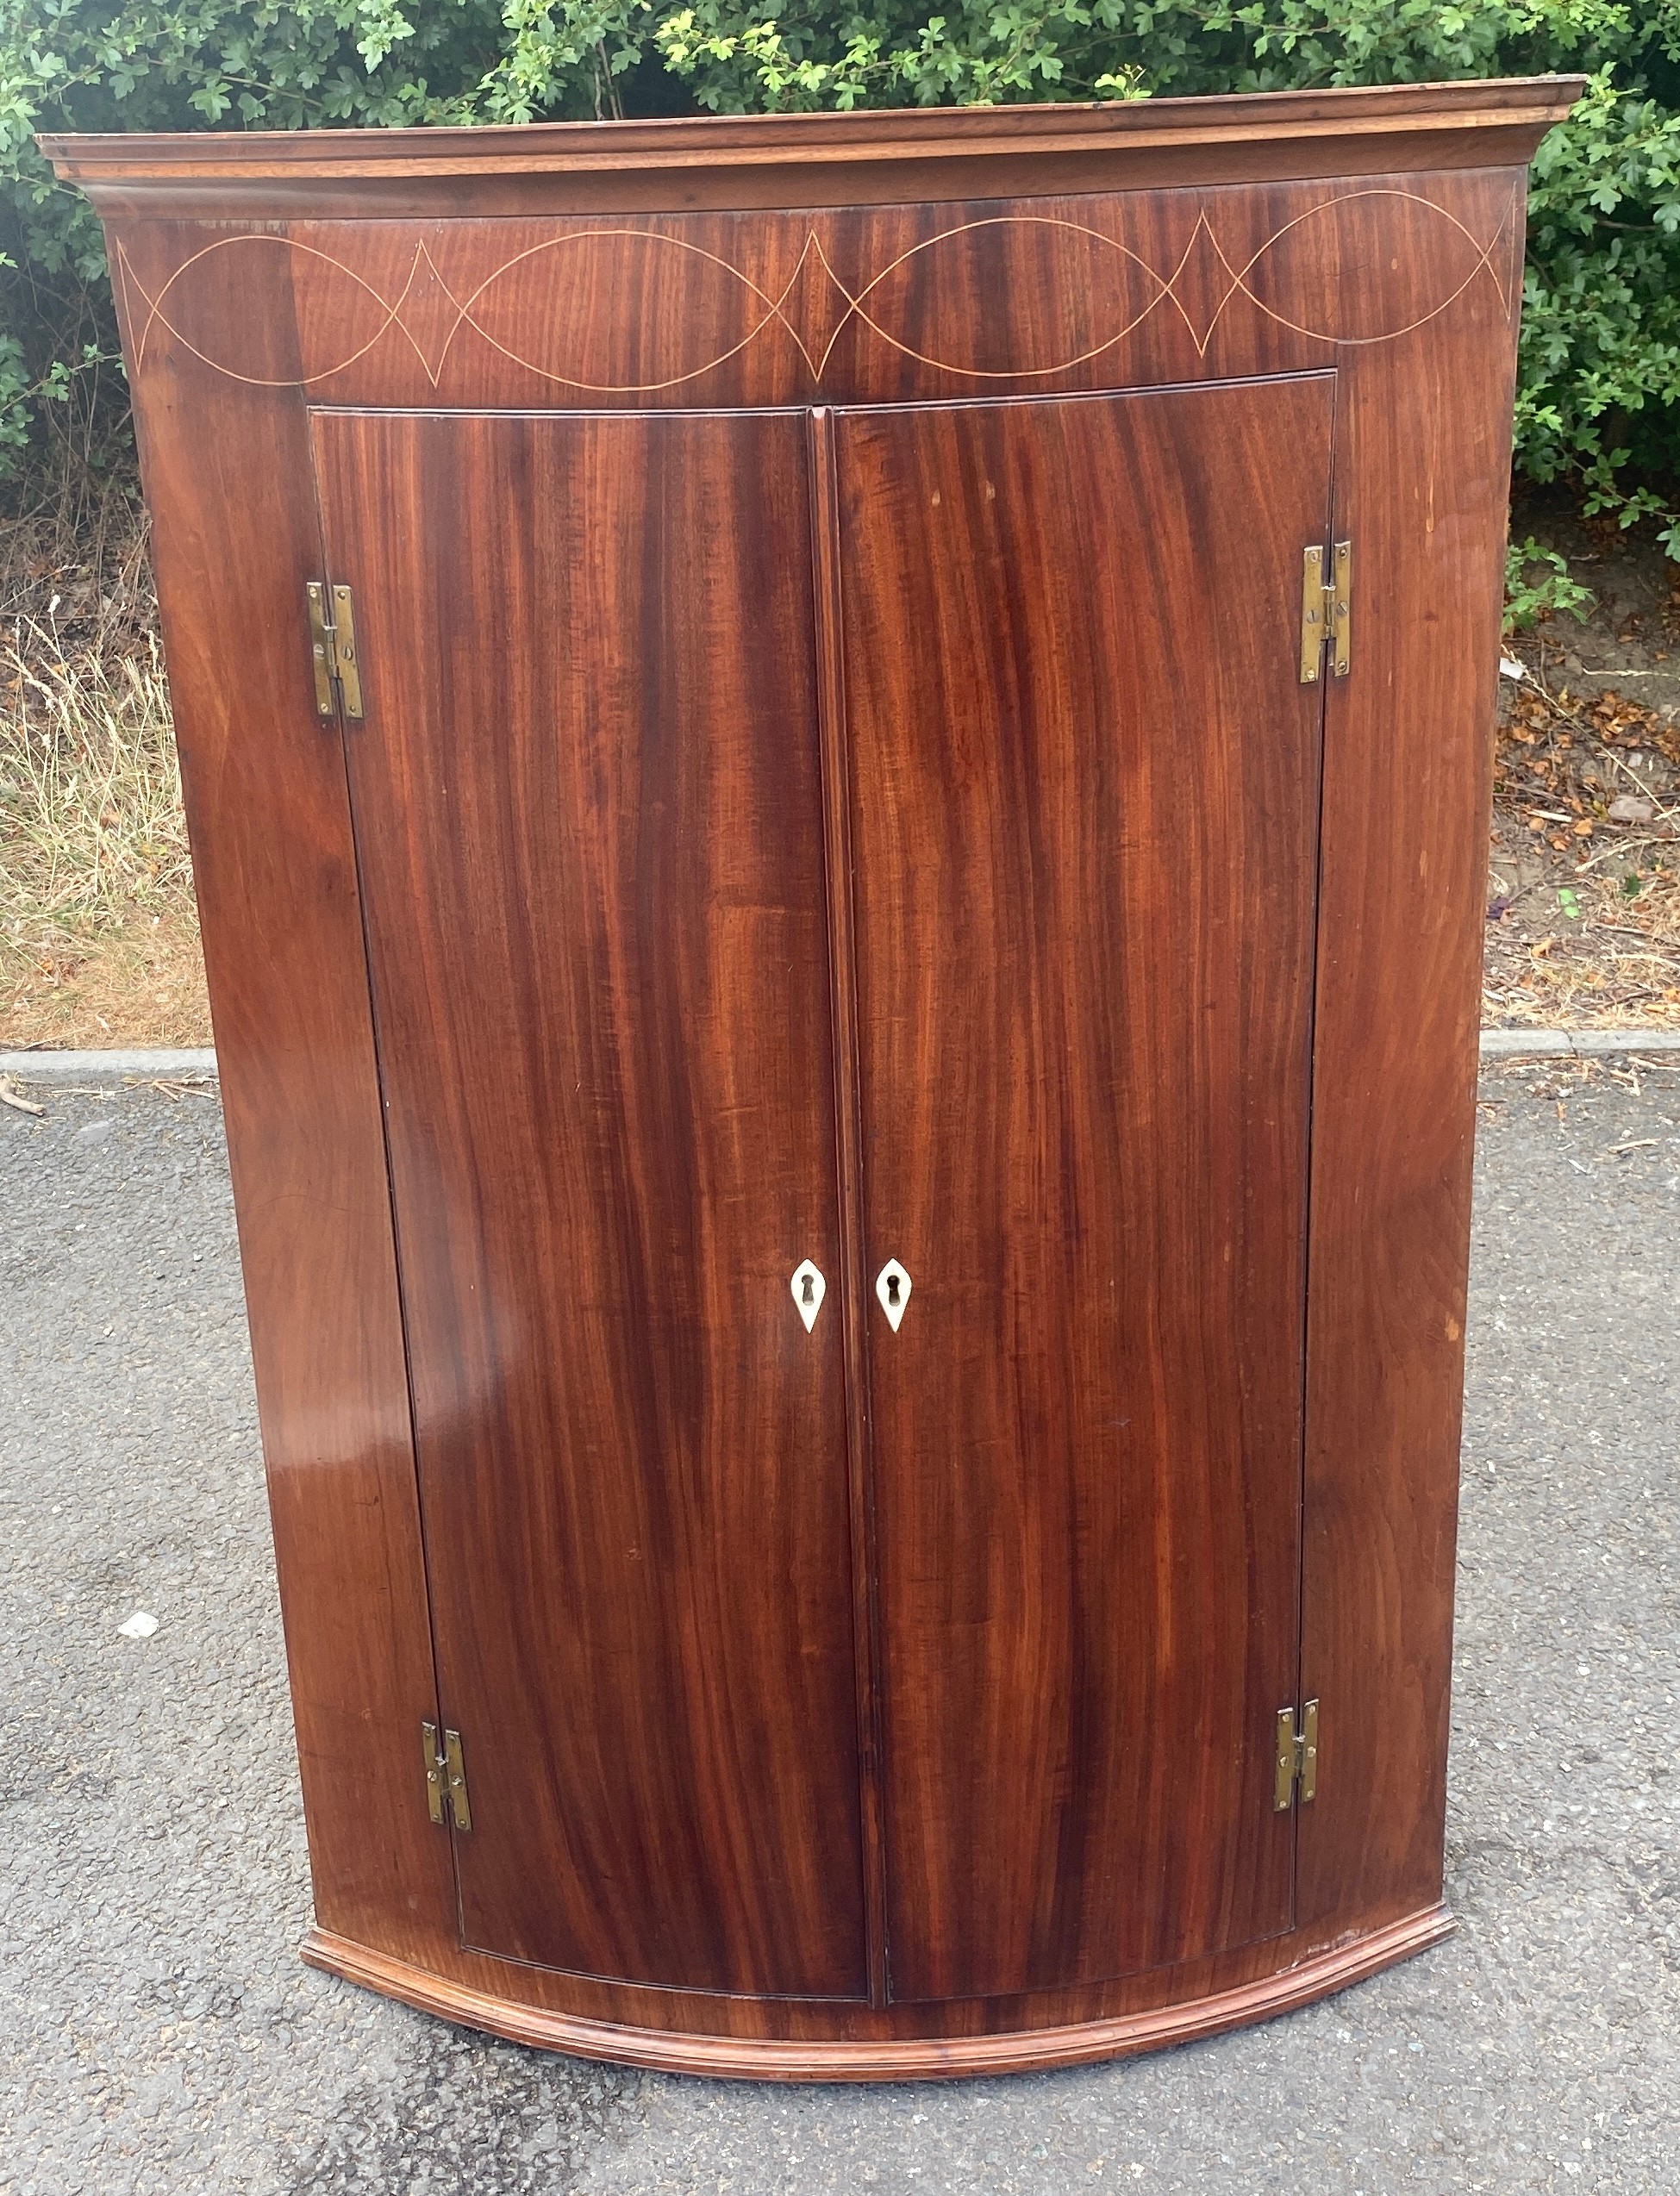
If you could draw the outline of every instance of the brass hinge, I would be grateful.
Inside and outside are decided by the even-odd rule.
[[[1330,643],[1332,674],[1340,678],[1348,673],[1350,656],[1351,543],[1344,540],[1333,545],[1331,582],[1324,578],[1325,551],[1315,545],[1303,552],[1302,613],[1300,633],[1300,683],[1315,683],[1320,679],[1321,658],[1327,638]]]
[[[317,712],[323,718],[332,718],[340,702],[346,719],[361,720],[363,710],[352,596],[349,586],[310,581],[306,587]]]
[[[1306,1701],[1301,1711],[1298,1730],[1294,1708],[1283,1708],[1277,1713],[1274,1794],[1274,1808],[1279,1812],[1289,1809],[1298,1788],[1302,1804],[1314,1800],[1316,1787],[1319,1703],[1315,1699]]]
[[[430,1722],[422,1722],[428,1808],[431,1822],[441,1825],[446,1821],[446,1803],[456,1830],[470,1831],[472,1825],[459,1732],[446,1729],[440,1734],[437,1726]]]

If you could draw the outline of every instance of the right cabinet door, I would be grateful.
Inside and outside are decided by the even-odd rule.
[[[890,1991],[897,2001],[1053,1988],[1196,1959],[1288,1929],[1293,1911],[1294,1816],[1273,1812],[1272,1755],[1277,1712],[1297,1699],[1308,1139],[1322,689],[1299,683],[1302,552],[1327,533],[1334,376],[1102,396],[842,413],[836,423],[868,1275],[897,1260],[909,1277],[898,1326],[871,1297],[869,1368],[878,1558]]]

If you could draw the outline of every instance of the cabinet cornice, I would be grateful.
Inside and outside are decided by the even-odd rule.
[[[594,209],[796,207],[1148,187],[1187,181],[1273,180],[1523,162],[1580,94],[1583,78],[1555,77],[1115,103],[463,128],[242,133],[46,134],[38,140],[61,179],[83,189],[103,214],[261,218],[589,211]]]

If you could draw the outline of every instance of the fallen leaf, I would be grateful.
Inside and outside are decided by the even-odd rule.
[[[1653,820],[1655,811],[1652,803],[1635,795],[1624,794],[1617,796],[1610,802],[1608,812],[1610,820],[1619,823],[1645,825]]]

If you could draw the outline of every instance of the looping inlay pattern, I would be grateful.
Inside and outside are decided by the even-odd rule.
[[[1088,224],[1053,215],[1008,214],[964,221],[912,245],[854,291],[837,272],[815,228],[809,231],[790,274],[774,296],[740,268],[697,243],[660,229],[590,225],[540,240],[508,259],[458,296],[424,239],[416,242],[401,289],[389,297],[354,267],[303,240],[271,233],[240,232],[218,238],[181,263],[153,293],[142,284],[123,243],[118,243],[118,271],[129,298],[138,372],[159,331],[212,370],[253,386],[313,388],[347,372],[393,332],[409,344],[434,390],[464,334],[546,381],[592,396],[648,396],[675,389],[718,370],[774,324],[785,331],[819,385],[841,333],[854,321],[890,348],[934,371],[990,383],[1040,379],[1074,371],[1111,351],[1164,307],[1177,311],[1200,358],[1235,299],[1307,340],[1341,347],[1394,340],[1444,314],[1484,271],[1507,314],[1511,302],[1495,255],[1513,234],[1516,196],[1491,236],[1480,241],[1453,213],[1416,193],[1386,185],[1343,192],[1301,212],[1245,256],[1227,254],[1204,209],[1175,262],[1165,273],[1126,242]],[[654,379],[596,381],[551,359],[529,356],[486,326],[491,294],[509,276],[538,259],[616,240],[681,255],[698,271],[714,270],[740,287],[747,316],[743,333],[717,354]],[[917,347],[885,323],[893,278],[911,287],[933,257],[993,231],[1038,229],[1114,254],[1129,282],[1140,279],[1146,292],[1112,329],[1055,361],[1002,366],[977,366]],[[1313,223],[1361,201],[1398,200],[1433,215],[1458,238],[1463,269],[1451,271],[1448,294],[1397,325],[1356,334],[1292,317],[1256,288],[1283,246]],[[333,362],[290,375],[256,375],[197,346],[179,325],[178,299],[227,252],[252,248],[285,250],[350,281],[374,315],[375,325]],[[799,327],[790,302],[810,263],[839,299],[838,316],[823,337]],[[427,280],[442,301],[441,334],[429,346],[405,314]],[[1212,265],[1200,268],[1201,310],[1183,294],[1188,270],[1210,253]]]

